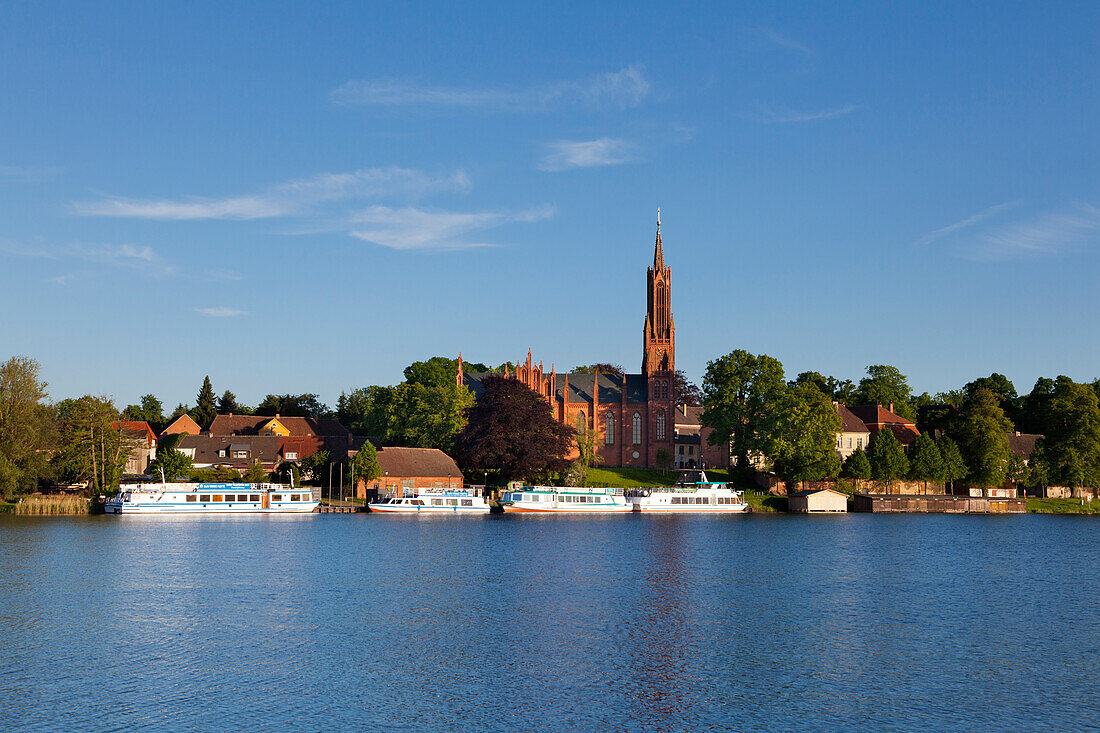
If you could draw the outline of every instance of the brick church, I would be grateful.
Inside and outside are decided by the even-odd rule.
[[[620,375],[613,373],[577,374],[545,372],[541,363],[534,364],[530,351],[514,372],[506,372],[504,376],[519,380],[544,398],[558,420],[581,430],[595,430],[600,465],[616,467],[658,467],[657,452],[663,448],[672,460],[676,452],[677,418],[685,418],[676,408],[675,379],[675,327],[670,304],[671,274],[664,261],[659,212],[652,267],[647,270],[647,310],[644,323],[641,373]],[[483,379],[489,374],[464,372],[460,354],[457,379],[476,395],[480,393]]]

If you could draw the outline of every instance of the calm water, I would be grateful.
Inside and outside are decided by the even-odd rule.
[[[579,518],[513,516],[421,518],[315,515],[296,517],[0,519],[0,629],[0,730],[262,729],[646,730],[715,729],[1089,729],[1100,721],[1100,521],[1089,518],[930,516]]]

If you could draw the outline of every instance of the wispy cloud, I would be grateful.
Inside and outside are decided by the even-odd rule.
[[[203,271],[203,279],[213,282],[228,282],[241,281],[245,277],[234,271],[226,269],[207,269]]]
[[[539,168],[546,171],[562,171],[567,169],[616,165],[631,162],[634,158],[636,150],[633,144],[623,140],[606,137],[590,141],[578,141],[560,140],[547,143],[547,153],[542,157]]]
[[[1083,247],[1100,244],[1100,209],[1088,204],[1076,204],[1053,210],[1020,214],[1011,219],[1004,214],[1017,208],[1017,201],[991,207],[950,225],[934,230],[918,239],[918,244],[924,245],[941,241],[959,256],[971,260],[987,262],[1048,256],[1079,250]]]
[[[141,199],[110,197],[95,201],[74,203],[73,212],[80,215],[171,220],[248,220],[289,216],[301,214],[320,203],[377,196],[415,197],[438,191],[467,192],[472,184],[464,171],[438,176],[403,168],[389,167],[362,169],[347,173],[327,173],[279,184],[260,194],[221,198]]]
[[[799,123],[840,118],[848,115],[862,108],[861,104],[851,105],[815,110],[795,110],[757,103],[755,112],[748,115],[752,119],[765,124],[778,124]]]
[[[24,166],[0,165],[0,179],[5,179],[21,181],[40,181],[49,179],[55,177],[62,169],[54,166]]]
[[[552,207],[543,207],[515,213],[489,212],[470,213],[434,210],[413,207],[393,208],[382,206],[371,206],[352,217],[350,233],[353,237],[395,250],[429,250],[440,251],[502,246],[473,238],[472,234],[515,222],[533,222],[551,217],[554,212]]]
[[[1095,245],[1100,239],[1100,209],[1087,204],[1080,204],[1064,210],[1045,213],[1032,218],[996,227],[986,233],[964,250],[963,254],[973,259],[987,261],[1051,255],[1074,250],[1089,244]]]
[[[493,87],[429,85],[393,79],[351,80],[330,93],[331,102],[340,105],[383,106],[414,106],[444,108],[488,108],[517,112],[543,111],[561,105],[617,108],[622,109],[638,106],[650,94],[650,84],[641,65],[631,65],[619,71],[601,73],[583,79],[558,81],[540,86],[526,87]]]
[[[760,36],[772,44],[776,46],[808,56],[813,54],[812,50],[804,44],[781,34],[771,29],[756,29]]]
[[[924,235],[917,241],[921,244],[928,244],[957,232],[973,226],[1015,206],[1019,202],[1008,202],[992,206],[986,209],[947,226],[931,231]]]
[[[247,315],[247,311],[222,306],[217,307],[196,307],[192,309],[195,312],[208,317],[225,318]]]
[[[175,267],[150,247],[130,244],[92,244],[78,243],[55,246],[47,246],[43,245],[31,246],[5,242],[0,244],[0,250],[11,255],[68,263],[79,261],[138,271],[157,276],[167,275],[175,271]],[[63,285],[63,281],[55,278],[51,280]],[[72,276],[58,276],[68,278]]]

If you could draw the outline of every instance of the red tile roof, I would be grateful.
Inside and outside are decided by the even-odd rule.
[[[130,437],[137,438],[141,438],[151,442],[156,440],[156,435],[151,428],[147,421],[116,421],[111,424],[124,432]]]
[[[211,424],[208,433],[217,436],[242,435],[257,435],[260,428],[271,420],[276,419],[290,432],[291,436],[301,437],[316,436],[334,436],[347,437],[351,433],[336,420],[299,417],[272,416],[222,415],[217,415]]]
[[[428,477],[438,478],[451,476],[461,478],[462,474],[453,459],[438,449],[396,447],[387,447],[377,452],[380,470],[391,478]]]

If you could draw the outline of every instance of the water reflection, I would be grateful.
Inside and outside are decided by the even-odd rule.
[[[0,621],[8,633],[0,654],[0,726],[3,730],[238,728],[452,728],[488,730],[791,729],[1089,727],[1098,707],[1100,636],[1091,622],[1100,579],[1096,563],[1063,563],[1061,557],[1088,557],[1100,540],[1100,524],[1045,517],[726,517],[481,517],[452,521],[390,521],[334,515],[268,521],[264,518],[46,519],[0,518]],[[1058,686],[1022,682],[1057,679]]]

